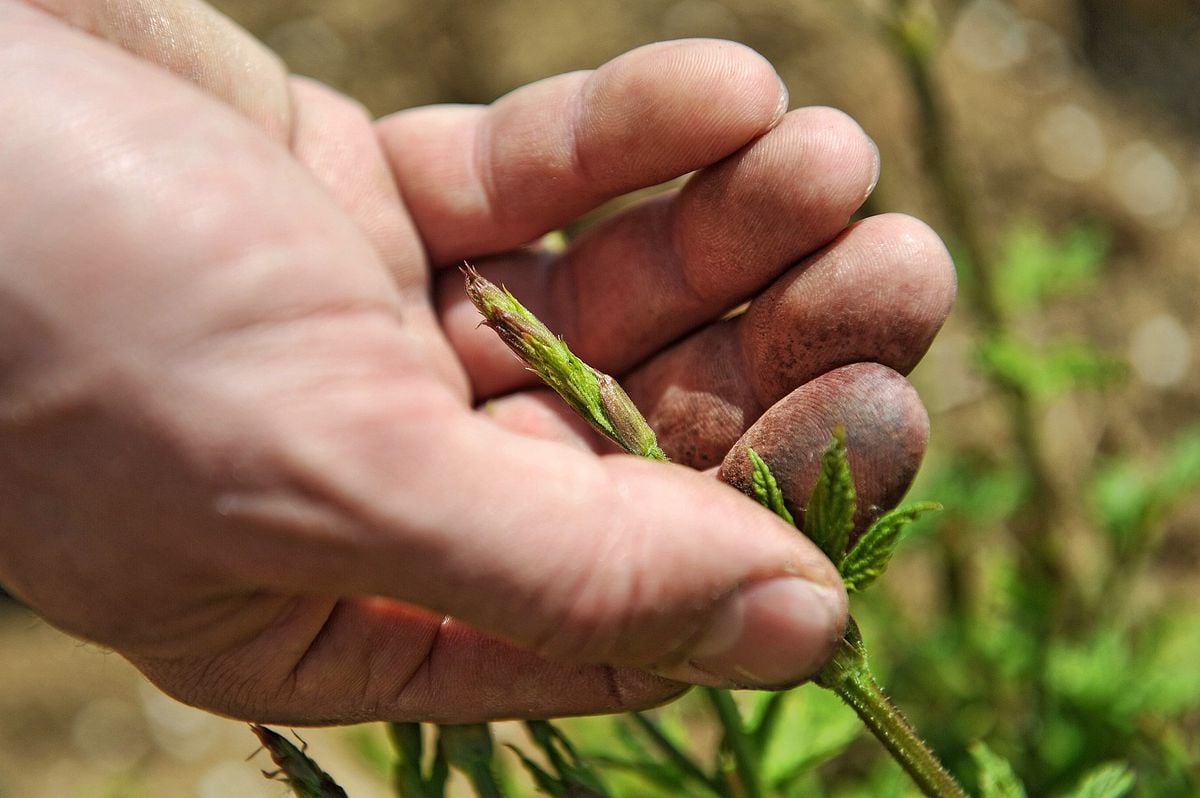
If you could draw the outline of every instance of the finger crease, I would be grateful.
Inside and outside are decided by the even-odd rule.
[[[495,229],[504,229],[508,214],[501,201],[496,183],[495,162],[491,155],[493,149],[494,129],[491,119],[494,110],[490,109],[483,116],[475,129],[473,145],[472,167],[475,173],[476,181],[481,188],[484,208],[487,217]]]

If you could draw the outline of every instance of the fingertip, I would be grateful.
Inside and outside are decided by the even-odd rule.
[[[929,435],[929,418],[915,390],[903,376],[883,365],[863,362],[838,368],[802,385],[774,404],[733,446],[721,466],[720,478],[748,493],[751,483],[746,448],[753,448],[769,463],[789,504],[794,510],[803,507],[816,480],[821,453],[828,444],[835,425],[845,428],[849,458],[858,494],[858,509],[855,515],[855,529],[862,530],[884,511],[896,505],[909,488],[923,458]]]
[[[734,155],[696,174],[682,190],[673,217],[675,245],[681,262],[687,265],[688,287],[702,297],[748,297],[785,271],[787,267],[833,241],[869,194],[879,170],[875,146],[857,122],[840,110],[823,107],[806,107],[787,112],[770,130]],[[763,220],[786,219],[788,224],[770,224]]]
[[[955,295],[955,274],[950,256],[941,240],[927,225],[902,214],[887,214],[866,218],[850,226],[833,244],[800,263],[754,300],[748,312],[736,320],[736,334],[747,366],[748,381],[762,406],[770,405],[799,385],[835,368],[856,362],[875,361],[904,374],[914,369],[949,315]]]
[[[878,227],[874,234],[881,240],[890,241],[894,250],[893,261],[910,284],[922,286],[927,310],[936,322],[935,331],[949,314],[957,293],[957,275],[952,256],[942,238],[926,222],[906,214],[888,213],[866,219],[862,222]]]
[[[579,125],[579,160],[591,177],[604,177],[606,170],[619,170],[618,174],[656,174],[661,181],[715,162],[771,129],[782,117],[787,105],[787,92],[773,66],[755,50],[735,42],[710,39],[687,39],[646,45],[607,63],[592,75],[583,94]],[[653,142],[674,144],[669,153]],[[630,164],[628,159],[641,156],[645,162]]]
[[[599,500],[603,516],[581,508],[588,529],[576,528],[574,555],[587,563],[578,579],[563,579],[568,593],[555,592],[555,622],[537,642],[536,651],[552,659],[579,662],[603,662],[626,667],[662,666],[691,659],[691,650],[716,610],[743,586],[779,577],[797,579],[824,589],[841,590],[840,579],[832,565],[813,544],[781,520],[736,491],[690,469],[617,455],[604,458],[610,486]],[[755,663],[743,653],[754,641],[743,641],[742,652],[718,652],[730,666],[745,659],[752,671]],[[737,675],[730,669],[722,675],[732,681]],[[768,668],[766,677],[779,675]],[[671,679],[669,671],[655,670]]]
[[[813,169],[838,178],[827,191],[831,207],[845,208],[846,218],[866,200],[878,182],[881,165],[879,150],[873,140],[853,117],[838,108],[824,106],[814,106],[793,110],[785,124],[795,124],[806,137]]]
[[[693,647],[687,660],[682,665],[663,671],[662,675],[688,682],[721,687],[778,689],[799,683],[813,676],[831,657],[844,631],[848,615],[848,598],[840,584],[827,585],[792,576],[785,576],[749,583],[722,602],[712,615],[709,625]]]

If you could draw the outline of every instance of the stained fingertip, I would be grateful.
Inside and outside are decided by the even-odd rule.
[[[747,493],[750,489],[751,466],[745,450],[753,447],[769,464],[798,520],[802,523],[803,512],[818,472],[820,457],[837,425],[845,429],[849,459],[859,498],[854,526],[860,531],[883,512],[897,505],[912,484],[924,454],[929,434],[929,419],[916,391],[900,374],[876,363],[857,363],[831,371],[796,389],[771,407],[731,448],[721,467],[720,478]]]
[[[834,108],[808,107],[788,112],[769,132],[733,156],[696,175],[682,191],[672,214],[673,236],[691,291],[701,298],[747,297],[749,291],[766,283],[789,265],[831,241],[860,207],[878,176],[878,159],[870,139],[854,119]],[[789,224],[771,223],[786,218]]]
[[[793,268],[753,302],[748,312],[736,320],[736,330],[754,393],[763,406],[770,405],[795,387],[833,368],[859,361],[875,361],[906,374],[920,361],[950,312],[957,286],[951,258],[937,234],[921,221],[899,214],[887,214],[866,219],[848,228],[834,244]]]

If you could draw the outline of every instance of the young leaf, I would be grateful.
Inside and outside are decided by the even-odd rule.
[[[752,466],[751,482],[755,497],[762,505],[779,516],[790,524],[794,525],[794,520],[784,503],[783,495],[774,476],[769,467],[753,448],[747,448],[747,454]]]
[[[971,746],[970,752],[980,770],[978,779],[981,798],[1026,798],[1026,792],[1023,784],[1007,760],[994,752],[980,740]]]
[[[507,746],[519,759],[537,785],[540,792],[555,797],[567,796],[569,787],[561,780],[557,779],[531,759],[516,746],[509,744]]]
[[[581,759],[568,739],[556,726],[545,720],[532,720],[525,723],[527,730],[534,741],[542,750],[559,777],[559,781],[570,789],[568,793],[572,798],[604,798],[608,794],[606,789],[595,772]]]
[[[1099,766],[1086,774],[1074,791],[1069,794],[1069,798],[1123,798],[1134,786],[1135,776],[1124,763],[1113,762]]]
[[[487,723],[442,725],[438,727],[438,747],[450,766],[467,776],[479,796],[483,798],[499,798],[503,794],[493,768],[494,747],[490,728]]]
[[[940,510],[942,505],[932,502],[921,502],[897,508],[883,515],[872,524],[842,561],[839,567],[846,589],[851,592],[863,590],[875,581],[885,570],[896,550],[901,533],[906,526],[925,512]]]
[[[845,429],[839,425],[834,430],[830,444],[822,456],[820,472],[806,507],[804,522],[804,531],[832,561],[836,565],[841,564],[853,525],[853,518],[856,506],[856,493],[850,469],[845,443]]]
[[[414,722],[394,722],[388,724],[388,731],[397,755],[393,765],[394,772],[393,779],[398,794],[420,798],[434,798],[442,793],[433,790],[422,773],[423,747],[421,724]]]
[[[251,729],[277,766],[279,770],[263,773],[268,778],[278,778],[288,784],[297,798],[348,798],[342,788],[306,754],[303,747],[297,747],[281,735],[266,727],[251,723]]]

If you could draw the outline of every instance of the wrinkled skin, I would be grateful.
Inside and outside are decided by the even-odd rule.
[[[276,58],[224,18],[188,0],[0,0],[0,208],[0,581],[53,624],[122,653],[173,696],[232,716],[298,724],[384,719],[466,720],[606,711],[653,705],[696,683],[767,686],[799,681],[821,664],[845,621],[845,596],[830,565],[806,540],[714,476],[749,428],[756,446],[778,458],[784,484],[804,484],[828,421],[846,423],[854,455],[874,463],[862,490],[869,505],[894,503],[907,485],[927,439],[924,411],[904,380],[945,318],[955,289],[952,268],[939,239],[917,220],[891,215],[846,225],[877,179],[877,151],[855,122],[829,108],[791,110],[772,67],[752,51],[724,41],[679,41],[642,47],[595,70],[547,78],[483,107],[420,107],[373,122],[352,101],[312,82],[288,77]],[[531,380],[466,303],[456,266],[465,258],[511,289],[592,364],[624,380],[678,464],[665,466],[614,454]],[[527,244],[617,195],[695,171],[686,187],[624,210],[557,254]],[[728,309],[750,300],[746,314],[720,322]]]

